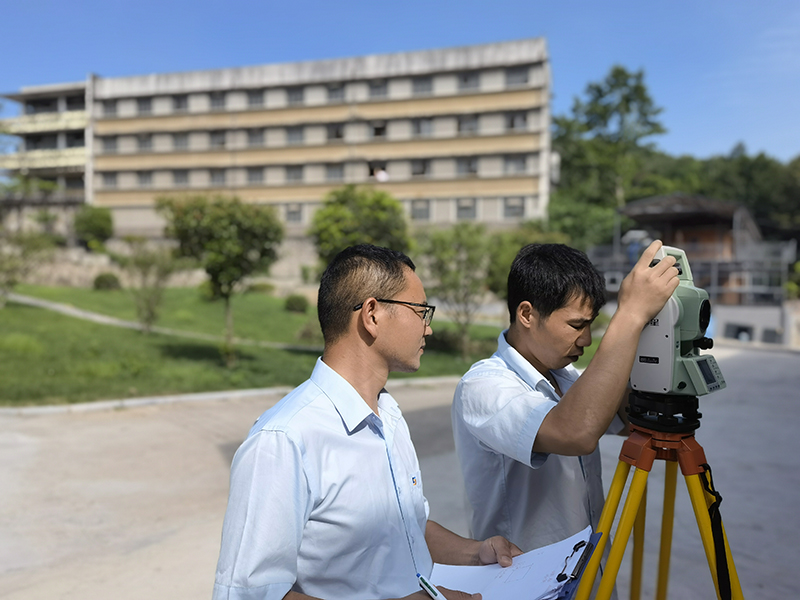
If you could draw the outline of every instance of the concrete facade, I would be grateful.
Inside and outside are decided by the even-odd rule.
[[[346,183],[377,186],[402,201],[414,226],[447,226],[461,219],[478,220],[492,227],[509,227],[526,220],[546,218],[549,193],[550,131],[550,71],[545,41],[539,38],[492,44],[317,61],[114,78],[91,76],[83,83],[26,88],[4,96],[22,104],[24,115],[3,123],[22,140],[19,152],[0,157],[0,169],[31,172],[66,187],[66,175],[79,181],[84,202],[111,208],[117,235],[160,236],[163,224],[152,208],[156,197],[198,193],[237,195],[245,202],[273,205],[286,224],[288,240],[275,276],[297,278],[304,261],[314,254],[305,235],[314,212],[329,190]],[[80,148],[65,147],[68,140],[83,139]],[[457,210],[464,202],[474,204],[475,210]]]

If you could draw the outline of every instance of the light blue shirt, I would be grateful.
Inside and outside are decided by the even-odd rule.
[[[544,418],[560,399],[551,384],[507,342],[504,331],[498,338],[498,350],[494,355],[473,365],[457,386],[452,409],[452,420],[456,450],[463,473],[467,495],[472,509],[471,529],[472,537],[481,539],[501,534],[526,551],[559,541],[580,531],[590,524],[595,531],[603,504],[603,493],[599,450],[581,457],[532,453],[533,444]],[[564,394],[580,374],[570,365],[552,372]]]
[[[418,461],[406,423],[395,400],[384,389],[378,398],[380,417],[373,413],[354,387],[319,359],[310,378],[260,417],[235,455],[232,466],[229,501],[224,523],[213,599],[281,599],[291,590],[326,599],[397,598],[419,591],[416,573],[430,575],[432,563],[424,535],[429,510],[423,491]]]

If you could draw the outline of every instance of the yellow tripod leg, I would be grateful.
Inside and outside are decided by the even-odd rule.
[[[674,518],[677,474],[678,465],[676,461],[668,460],[666,462],[664,495],[659,560],[659,565],[655,600],[666,600],[669,575]]]
[[[645,489],[634,524],[633,533],[633,547],[630,590],[630,600],[639,600],[641,593],[642,574],[646,519],[647,491],[645,487]]]
[[[603,532],[599,542],[586,566],[574,600],[588,600],[598,571],[600,563],[620,501],[630,469],[631,465],[623,461],[619,461],[605,503],[603,507],[598,525],[598,532]]]
[[[713,500],[705,491],[700,480],[700,475],[687,475],[685,479],[697,522],[717,596],[720,599],[719,584],[717,579],[716,558],[710,517],[708,513],[708,508]],[[735,567],[723,524],[723,536],[731,586],[731,595],[733,600],[744,600],[740,582]]]
[[[609,600],[614,588],[615,582],[627,543],[645,491],[649,472],[636,467],[615,535],[614,539],[596,597],[597,600]]]

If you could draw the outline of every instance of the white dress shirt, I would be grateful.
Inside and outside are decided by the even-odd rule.
[[[319,359],[310,378],[260,417],[236,454],[232,465],[229,502],[225,518],[213,599],[280,599],[291,590],[328,600],[402,597],[419,590],[416,573],[430,575],[432,563],[424,535],[429,509],[424,497],[417,456],[398,405],[384,389],[378,398],[380,417],[373,412],[352,386]]]
[[[590,524],[595,531],[604,502],[599,449],[580,457],[532,453],[533,444],[544,418],[560,399],[551,384],[507,342],[504,331],[498,338],[498,350],[494,355],[473,365],[457,386],[452,409],[452,418],[455,444],[472,512],[471,527],[472,538],[480,539],[501,534],[526,551],[559,541],[580,531]],[[562,369],[552,371],[562,392],[566,392],[580,374],[570,365]]]

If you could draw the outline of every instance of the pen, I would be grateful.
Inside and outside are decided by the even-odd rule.
[[[446,600],[445,596],[434,586],[424,577],[421,574],[417,573],[419,584],[428,595],[432,598],[436,600]]]

